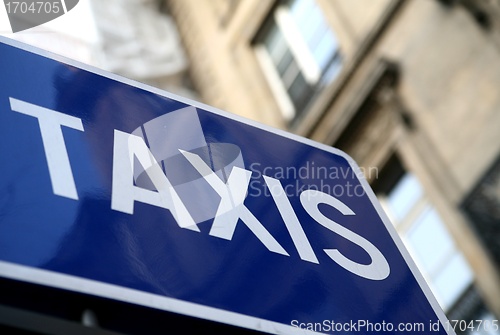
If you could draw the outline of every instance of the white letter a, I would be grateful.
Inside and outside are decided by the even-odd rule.
[[[144,203],[171,210],[170,211],[180,227],[200,232],[199,229],[170,182],[158,164],[142,138],[131,134],[115,130],[114,137],[112,195],[111,208],[128,214],[133,214],[135,200]],[[139,187],[134,184],[134,174],[133,169],[135,156],[139,162],[158,192],[153,191]]]

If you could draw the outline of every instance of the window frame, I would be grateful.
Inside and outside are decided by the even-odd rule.
[[[339,40],[324,16],[321,17],[326,28],[321,35],[320,41],[330,34],[334,45],[331,49],[331,55],[322,67],[316,59],[300,29],[298,24],[294,21],[289,4],[292,1],[279,0],[271,9],[260,30],[253,41],[253,48],[257,59],[261,67],[264,76],[283,118],[290,123],[295,120],[304,113],[326,85],[334,81],[342,69],[342,60]],[[287,83],[278,71],[278,66],[274,61],[266,45],[266,41],[272,29],[278,29],[286,45],[287,50],[292,54],[292,63],[297,64],[298,70]],[[301,90],[300,95],[294,97],[289,91],[300,75],[305,81],[307,90]],[[294,99],[299,99],[304,95],[308,96],[301,107],[297,108]],[[313,6],[323,14],[316,0],[296,0],[300,1],[314,1]]]
[[[457,246],[456,242],[446,226],[437,209],[428,197],[424,188],[418,177],[409,170],[404,168],[397,158],[393,158],[383,170],[398,176],[387,183],[382,182],[382,185],[374,185],[375,190],[382,207],[393,225],[420,272],[436,297],[440,305],[446,313],[451,311],[455,305],[461,298],[468,288],[474,285],[475,275],[463,254]],[[440,276],[445,274],[445,266],[434,266],[433,269],[428,269],[421,257],[410,237],[412,230],[418,229],[418,225],[423,223],[422,219],[433,210],[451,242],[451,246],[441,257],[439,263],[442,265],[448,265],[455,260],[456,256],[460,256],[460,261],[465,262],[469,271],[470,279],[462,291],[458,293],[452,301],[446,301],[446,299],[437,287],[437,281]],[[391,192],[397,189],[403,179],[409,175],[416,180],[420,188],[420,196],[416,199],[402,218],[398,218],[396,214],[392,209],[389,200]]]

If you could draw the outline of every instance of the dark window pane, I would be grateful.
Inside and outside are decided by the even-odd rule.
[[[300,70],[297,63],[294,60],[283,75],[282,80],[282,81],[284,85],[286,90],[287,90],[292,86],[296,79],[299,74],[301,74]]]
[[[289,49],[287,49],[284,56],[281,59],[278,64],[277,69],[280,76],[281,77],[283,78],[284,74],[294,60],[292,55]]]
[[[288,90],[288,92],[298,114],[305,108],[311,99],[313,94],[313,89],[306,83],[305,79],[300,72]]]
[[[274,23],[264,41],[264,44],[269,53],[274,64],[277,66],[286,53],[289,52],[289,49],[283,36],[283,35],[277,26]]]

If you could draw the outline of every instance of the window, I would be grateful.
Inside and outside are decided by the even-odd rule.
[[[481,324],[490,324],[496,318],[487,308],[481,298],[474,284],[474,275],[463,255],[457,247],[438,213],[426,195],[424,190],[417,177],[411,173],[406,171],[395,155],[390,160],[373,186],[384,209],[391,220],[420,271],[443,309],[451,320],[463,320],[469,325],[474,324],[474,331],[463,326],[455,328],[457,335],[500,335],[500,331],[494,327],[480,328]]]
[[[425,192],[416,176],[404,169],[396,158],[391,160],[392,167],[388,169],[390,182],[384,182],[382,177],[378,186],[378,195],[384,209],[387,213],[420,271],[426,280],[444,311],[449,312],[473,283],[474,279],[473,273],[461,252],[456,246],[441,218],[432,204],[426,196]]]
[[[319,91],[336,77],[341,67],[341,60],[338,41],[325,20],[320,9],[314,0],[289,0],[287,1],[280,1],[265,24],[257,39],[256,52],[264,72],[285,119],[290,121],[303,113]]]

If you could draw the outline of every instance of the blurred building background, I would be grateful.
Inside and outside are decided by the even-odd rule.
[[[499,1],[441,0],[267,0],[166,0],[166,11],[174,18],[190,62],[189,73],[199,96],[208,104],[276,127],[280,127],[346,151],[368,172],[375,166],[377,173],[367,176],[411,254],[449,318],[455,320],[499,319],[500,314],[500,96],[496,91],[500,86]]]
[[[366,176],[448,317],[454,320],[499,320],[500,312],[500,96],[497,91],[500,86],[500,3],[496,0],[108,0],[82,0],[79,5],[90,2],[93,16],[87,29],[95,29],[95,36],[84,41],[80,54],[69,56],[105,69],[258,121],[337,147],[351,155],[370,174]],[[466,331],[462,334],[500,334],[500,331]],[[75,51],[71,37],[62,49]],[[21,32],[14,37],[30,42]]]

